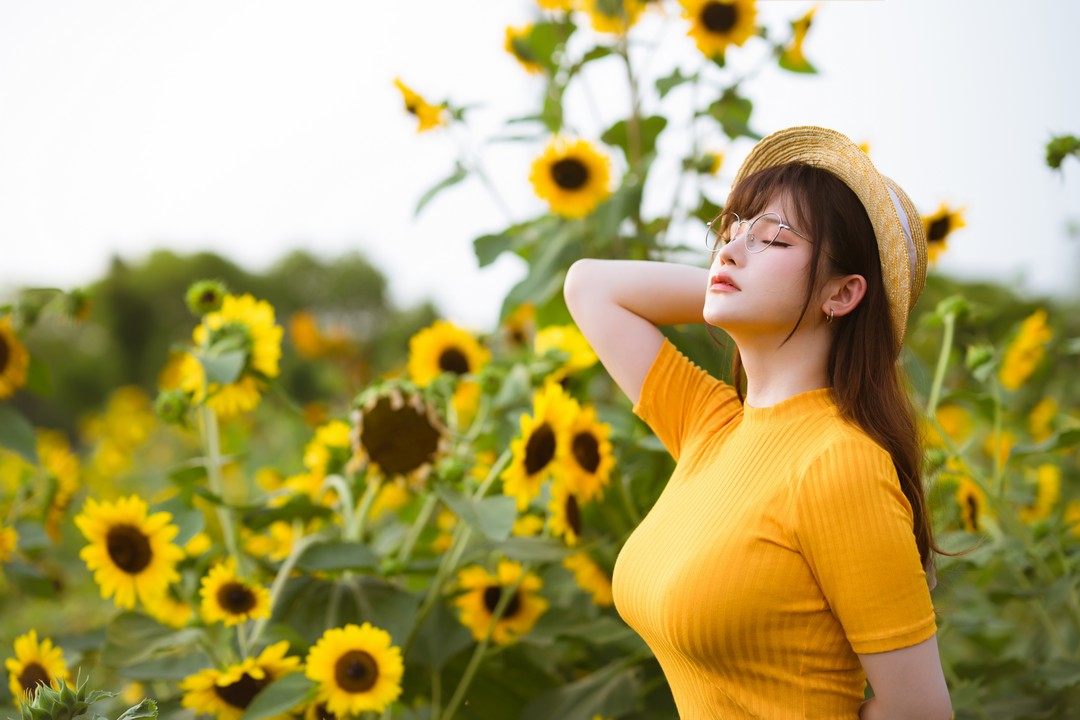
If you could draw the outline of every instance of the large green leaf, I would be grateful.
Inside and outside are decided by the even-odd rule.
[[[425,192],[420,198],[414,211],[414,217],[419,215],[427,204],[437,195],[444,190],[461,182],[467,177],[467,171],[460,162],[456,162],[453,172],[447,177],[437,183]]]
[[[655,152],[658,137],[667,125],[667,119],[662,116],[649,116],[638,120],[636,146],[639,158],[646,166]],[[618,146],[623,152],[629,164],[634,165],[633,151],[631,145],[632,137],[632,125],[625,120],[620,120],[605,131],[601,137],[608,145]]]
[[[290,673],[280,678],[258,692],[246,709],[240,720],[261,720],[279,715],[284,715],[296,707],[309,701],[314,697],[317,686],[302,673]]]
[[[179,531],[173,542],[181,547],[198,533],[203,531],[205,527],[205,517],[202,511],[194,508],[189,498],[181,494],[173,497],[153,507],[154,511],[164,511],[170,513],[172,517],[172,523],[178,527]]]
[[[472,636],[444,603],[436,603],[420,628],[409,653],[408,661],[440,670],[450,659],[473,644]]]
[[[1068,449],[1080,445],[1080,428],[1070,428],[1057,433],[1041,443],[1014,447],[1011,451],[1012,457],[1018,457],[1037,454],[1050,453]]]
[[[21,590],[33,596],[51,599],[57,597],[57,587],[53,579],[48,576],[35,566],[13,560],[4,564],[3,569],[10,581]]]
[[[32,356],[30,359],[27,372],[26,389],[40,396],[45,397],[51,396],[53,389],[52,378],[48,366],[37,358]]]
[[[156,658],[121,668],[117,671],[121,676],[128,679],[142,682],[159,681],[179,681],[199,671],[212,666],[211,660],[202,651],[189,654]]]
[[[595,716],[618,716],[632,711],[641,686],[632,668],[624,668],[625,661],[619,660],[575,682],[537,696],[526,707],[521,716],[521,720],[590,720]]]
[[[297,568],[312,571],[370,571],[378,566],[378,560],[365,544],[357,542],[335,541],[314,543],[306,549],[297,561]]]
[[[32,425],[19,413],[13,408],[6,404],[0,404],[0,447],[5,447],[21,455],[35,465],[39,462],[36,451],[36,438]]]
[[[515,498],[503,495],[488,497],[476,500],[464,496],[444,486],[435,489],[439,497],[459,518],[477,530],[486,538],[500,542],[509,538],[516,518]]]
[[[102,657],[105,664],[111,667],[123,667],[145,661],[157,652],[190,645],[197,643],[201,634],[197,628],[189,628],[178,630],[162,625],[155,620],[141,613],[125,612],[114,618],[106,628],[106,642]]]
[[[128,708],[119,716],[118,720],[134,720],[153,719],[158,717],[158,708],[157,703],[154,699],[148,698],[143,698],[138,704]]]
[[[229,384],[237,379],[243,369],[247,354],[241,350],[231,350],[220,354],[206,355],[196,355],[204,368],[207,383]]]
[[[572,552],[565,544],[549,538],[531,537],[510,537],[497,545],[497,549],[511,559],[523,562],[534,562],[539,563],[556,562],[561,560]]]
[[[656,82],[656,87],[660,97],[663,98],[674,88],[685,83],[696,79],[697,74],[686,76],[682,75],[680,69],[676,68],[672,74],[658,79]]]
[[[719,122],[725,134],[734,139],[743,136],[757,140],[763,137],[750,129],[748,124],[752,111],[752,104],[750,100],[739,96],[733,89],[729,89],[708,108],[708,113]]]
[[[528,275],[510,290],[503,304],[501,312],[501,320],[505,320],[508,315],[522,303],[529,302],[539,305],[545,302],[555,293],[561,291],[569,265],[580,255],[579,240],[583,227],[580,223],[564,223],[560,229],[547,238],[538,241],[534,256],[530,258]]]

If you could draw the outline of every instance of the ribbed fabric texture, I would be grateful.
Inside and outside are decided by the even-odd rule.
[[[613,587],[616,609],[650,646],[663,668],[683,720],[723,718],[855,718],[864,695],[865,677],[856,654],[882,652],[910,646],[932,637],[936,631],[933,608],[912,529],[912,514],[888,453],[838,413],[828,389],[805,392],[768,408],[742,407],[733,388],[711,377],[665,341],[646,379],[635,412],[648,423],[677,461],[676,470],[653,508],[625,544],[615,566]]]

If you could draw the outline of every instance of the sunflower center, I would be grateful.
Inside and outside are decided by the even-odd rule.
[[[139,528],[128,524],[119,524],[110,528],[106,537],[106,546],[109,557],[118,568],[124,572],[132,575],[137,574],[146,568],[152,560],[153,554],[149,539]]]
[[[564,190],[577,190],[584,186],[590,177],[587,167],[579,160],[575,158],[564,158],[555,162],[551,167],[551,175],[554,183]]]
[[[498,586],[490,586],[484,589],[483,598],[484,605],[489,613],[493,613],[502,596],[503,587]],[[505,619],[514,617],[521,608],[521,603],[519,595],[516,591],[507,604],[502,616]]]
[[[702,24],[712,33],[727,33],[735,26],[737,15],[736,8],[732,5],[713,1],[704,7],[700,16]]]
[[[2,374],[6,368],[10,358],[11,352],[7,341],[3,334],[0,334],[0,374]]]
[[[205,307],[209,307],[217,305],[221,299],[219,293],[213,289],[207,289],[202,292],[199,297],[199,304]]]
[[[565,505],[565,513],[567,525],[571,528],[575,535],[581,536],[581,519],[579,506],[575,496],[569,493]]]
[[[978,520],[978,501],[973,494],[966,499],[966,512],[968,523],[975,531],[979,531]]]
[[[239,680],[227,686],[214,686],[214,691],[223,701],[236,708],[246,709],[253,699],[261,690],[273,681],[268,675],[261,679],[255,679],[245,672]]]
[[[532,475],[538,472],[548,465],[554,458],[556,447],[556,439],[553,431],[549,424],[545,422],[533,430],[526,445],[524,466],[528,475]]]
[[[405,108],[407,112],[414,115],[418,115],[418,107],[416,103],[405,102]]]
[[[600,463],[599,443],[593,433],[583,432],[575,435],[572,442],[572,452],[577,463],[585,470],[591,474],[595,473]]]
[[[467,357],[459,349],[451,347],[443,351],[440,355],[438,361],[441,370],[451,372],[455,374],[460,375],[468,373],[470,368]]]
[[[370,411],[365,412],[360,441],[369,456],[387,475],[407,475],[434,457],[438,448],[439,432],[424,413],[407,404],[395,409],[389,397],[381,397]]]
[[[223,609],[232,614],[245,614],[251,611],[256,606],[256,596],[247,586],[240,582],[229,582],[222,585],[217,592],[216,597],[219,604]]]
[[[328,709],[326,703],[318,703],[315,708],[313,713],[316,720],[337,720],[337,716]]]
[[[951,223],[949,217],[945,216],[934,221],[930,224],[927,236],[927,242],[942,242],[949,232]]]
[[[36,695],[38,685],[45,685],[47,686],[51,684],[51,677],[47,670],[39,663],[33,662],[26,665],[21,673],[18,677],[18,682],[22,688]]]
[[[335,665],[335,682],[344,691],[354,693],[360,693],[368,691],[375,685],[379,675],[378,665],[373,657],[367,652],[360,650],[351,650],[339,658]]]

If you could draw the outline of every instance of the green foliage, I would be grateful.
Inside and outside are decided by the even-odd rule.
[[[1080,138],[1070,135],[1054,136],[1047,144],[1046,149],[1046,162],[1048,166],[1054,169],[1060,169],[1065,158],[1070,155],[1080,159]]]
[[[32,698],[20,707],[21,720],[77,720],[81,718],[90,718],[90,720],[108,720],[106,716],[96,713],[90,715],[94,705],[102,700],[113,697],[116,693],[98,690],[86,691],[87,680],[82,680],[74,690],[61,679],[58,689],[44,685],[39,685]],[[154,700],[146,698],[126,710],[119,716],[117,720],[155,720],[158,716],[157,704]]]

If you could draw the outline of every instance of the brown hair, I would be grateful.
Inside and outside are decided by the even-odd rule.
[[[772,199],[786,199],[792,216],[786,219],[811,239],[812,252],[803,311],[788,337],[794,333],[806,315],[822,275],[863,275],[867,284],[865,295],[855,309],[835,322],[835,335],[830,349],[827,368],[833,397],[842,416],[860,427],[891,456],[903,491],[913,510],[913,531],[924,568],[933,585],[933,552],[942,552],[935,544],[921,478],[922,454],[914,409],[897,362],[893,329],[882,277],[877,244],[870,219],[855,193],[829,171],[798,163],[770,167],[748,176],[730,193],[725,210],[737,212],[741,217],[752,217],[760,213]],[[734,384],[741,396],[742,364],[736,348],[734,359]]]

